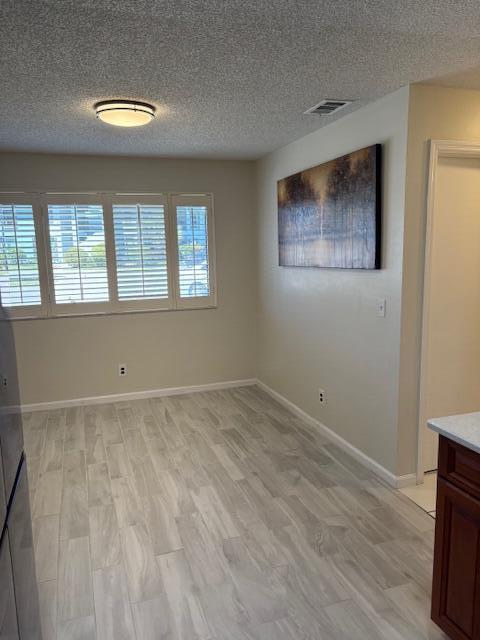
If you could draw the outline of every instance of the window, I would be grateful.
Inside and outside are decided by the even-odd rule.
[[[9,307],[13,317],[30,317],[151,310],[211,307],[216,304],[214,262],[213,215],[210,196],[203,195],[41,194],[42,207],[36,206],[37,196],[13,201],[6,198],[0,206],[0,289],[4,306]]]
[[[103,209],[101,204],[48,204],[48,224],[53,282],[55,304],[62,304],[86,302],[104,302],[109,300],[109,293],[106,258]]]
[[[206,207],[196,207],[178,206],[177,213],[178,255],[180,297],[186,297],[209,296],[207,224]]]
[[[172,203],[175,210],[177,255],[177,268],[179,307],[196,307],[203,302],[210,301],[210,304],[214,304],[214,293],[213,289],[214,277],[212,220],[209,198],[197,196],[177,196],[172,199]]]
[[[165,218],[165,206],[157,198],[148,203],[144,198],[141,203],[127,200],[120,204],[117,198],[112,205],[115,246],[117,291],[119,301],[150,300],[168,300],[170,287],[168,270],[166,225]]]
[[[41,305],[40,275],[39,277],[36,234],[33,207],[32,203],[5,203],[0,205],[0,287],[2,303],[5,307],[29,307]]]

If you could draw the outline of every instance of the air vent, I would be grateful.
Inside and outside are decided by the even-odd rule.
[[[336,112],[352,103],[352,101],[342,100],[326,99],[304,112],[306,114],[326,115],[330,115]]]

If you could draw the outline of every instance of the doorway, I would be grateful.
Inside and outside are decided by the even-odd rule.
[[[417,482],[422,484],[425,474],[437,469],[438,435],[427,428],[426,421],[431,418],[480,410],[480,144],[431,141],[431,145],[428,195],[423,317],[418,441]]]

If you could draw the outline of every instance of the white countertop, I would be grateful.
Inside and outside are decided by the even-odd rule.
[[[480,412],[471,413],[431,419],[428,422],[429,428],[443,436],[452,440],[480,454]]]

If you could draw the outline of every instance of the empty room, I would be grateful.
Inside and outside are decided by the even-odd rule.
[[[477,0],[271,0],[0,0],[0,640],[480,640],[480,7]]]

